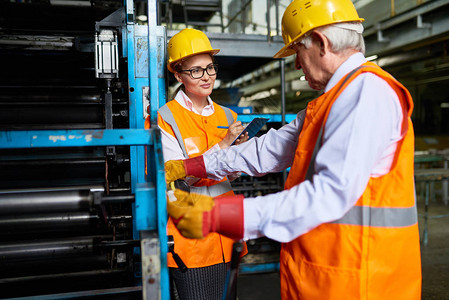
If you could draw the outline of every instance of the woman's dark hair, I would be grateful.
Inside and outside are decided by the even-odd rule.
[[[171,98],[169,99],[174,99],[177,94],[181,89],[185,92],[185,89],[184,84],[181,84],[181,85],[177,87],[175,91],[173,93]]]

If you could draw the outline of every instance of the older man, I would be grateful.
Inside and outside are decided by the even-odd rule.
[[[178,192],[176,201],[168,203],[168,213],[178,220],[178,228],[185,236],[200,238],[213,230],[231,237],[249,239],[264,236],[283,243],[280,261],[282,299],[421,299],[421,264],[413,176],[414,135],[410,117],[413,109],[413,102],[407,89],[379,67],[365,60],[362,21],[350,0],[321,0],[315,1],[295,0],[286,9],[282,22],[285,46],[276,54],[275,59],[296,54],[296,69],[302,69],[310,86],[324,92],[320,97],[310,102],[304,111],[299,112],[296,119],[278,130],[271,130],[261,137],[216,153],[182,161],[171,161],[166,164],[167,180],[171,181],[185,176],[206,177],[218,180],[229,174],[244,172],[254,177],[291,168],[283,192],[247,199],[240,196],[195,200],[195,195]]]

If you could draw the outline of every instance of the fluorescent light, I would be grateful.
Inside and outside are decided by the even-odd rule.
[[[146,22],[148,19],[146,15],[139,15],[138,17],[137,15],[137,20],[138,20],[142,22]]]
[[[367,61],[372,61],[377,59],[379,57],[376,55],[371,55],[373,56],[366,57]]]
[[[91,4],[89,0],[85,1],[76,1],[58,0],[50,0],[50,4],[52,5],[69,6],[91,6]]]

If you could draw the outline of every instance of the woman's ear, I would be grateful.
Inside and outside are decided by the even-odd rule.
[[[183,83],[183,80],[181,74],[179,72],[175,72],[174,75],[176,79],[178,82]]]

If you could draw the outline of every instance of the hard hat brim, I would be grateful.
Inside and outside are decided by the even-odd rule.
[[[274,58],[282,58],[290,56],[296,54],[296,52],[292,49],[290,49],[291,45],[298,40],[307,33],[320,27],[326,26],[334,24],[352,22],[363,22],[366,20],[363,18],[357,18],[359,19],[340,21],[338,21],[326,24],[321,25],[311,29],[306,32],[304,32],[295,37],[290,43],[286,45],[277,52],[273,57]]]
[[[220,49],[211,49],[213,50],[209,50],[197,52],[190,55],[185,56],[177,60],[170,62],[167,64],[167,68],[170,72],[175,73],[176,73],[172,66],[173,66],[180,61],[184,60],[196,55],[209,53],[210,54],[213,56],[215,56],[218,52],[219,54]]]
[[[292,44],[294,41],[286,45],[273,56],[273,58],[282,58],[290,56],[296,54],[296,52],[292,49],[290,48]]]

